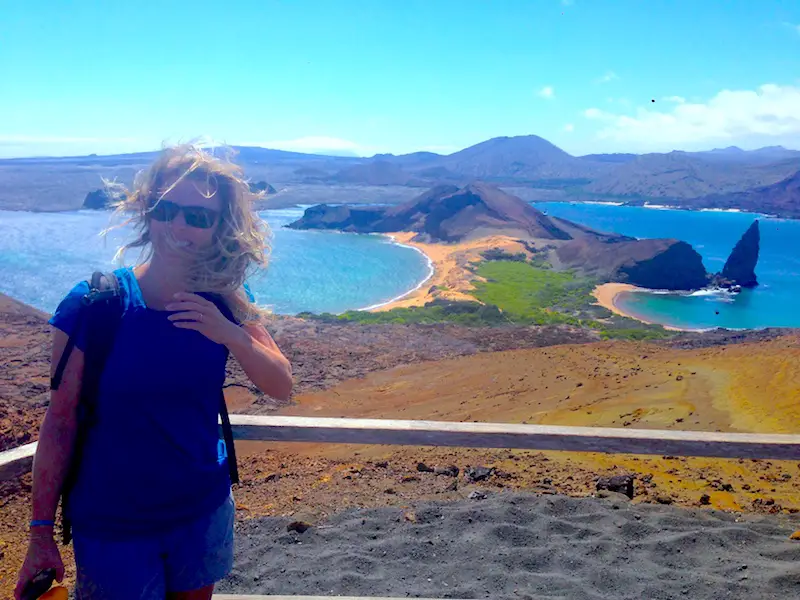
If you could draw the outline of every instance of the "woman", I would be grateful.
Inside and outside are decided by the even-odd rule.
[[[137,177],[133,190],[115,194],[120,212],[130,212],[139,237],[119,250],[142,248],[143,259],[137,267],[116,269],[124,312],[103,372],[96,399],[96,417],[85,439],[75,482],[70,489],[67,506],[72,525],[79,599],[211,599],[214,584],[232,569],[234,504],[227,465],[218,452],[218,409],[227,358],[232,353],[254,384],[266,395],[287,400],[292,390],[291,366],[261,323],[264,313],[253,304],[243,285],[250,268],[265,265],[267,244],[251,205],[253,195],[236,167],[191,145],[166,149],[150,169]],[[16,591],[17,599],[28,581],[42,569],[55,568],[60,582],[65,572],[54,536],[53,520],[76,438],[76,410],[84,364],[86,332],[74,330],[81,299],[89,290],[87,281],[76,285],[61,302],[50,321],[54,328],[51,371],[58,363],[70,334],[76,340],[59,385],[54,391],[42,425],[33,470],[32,515],[29,546]]]

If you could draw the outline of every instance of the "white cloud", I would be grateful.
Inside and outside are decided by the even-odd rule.
[[[679,104],[684,104],[686,103],[686,99],[680,96],[671,96],[663,98],[663,101],[667,102],[671,102]]]
[[[541,89],[538,93],[540,97],[548,99],[552,99],[554,96],[554,88],[551,86],[545,86],[545,87]]]
[[[569,123],[571,124],[566,124],[564,127],[564,131],[570,133],[574,131],[574,124],[573,124]]]
[[[616,73],[612,71],[608,71],[601,77],[596,80],[596,82],[601,84],[606,83],[619,79],[619,77]]]
[[[765,84],[754,90],[722,90],[706,102],[680,102],[660,110],[650,103],[635,110],[633,114],[618,114],[591,107],[583,112],[586,118],[597,122],[602,126],[597,133],[598,138],[619,143],[632,149],[666,149],[694,147],[706,147],[713,142],[726,142],[734,143],[748,140],[795,145],[800,141],[800,87]]]

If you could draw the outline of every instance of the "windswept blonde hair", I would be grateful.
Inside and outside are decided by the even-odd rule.
[[[105,181],[106,189],[117,214],[131,214],[129,218],[118,226],[133,225],[138,237],[119,248],[114,259],[121,261],[126,251],[136,248],[143,248],[142,260],[149,260],[153,253],[149,227],[151,203],[156,202],[183,180],[200,181],[207,183],[210,195],[220,194],[221,213],[210,248],[189,252],[176,246],[174,250],[181,252],[188,258],[188,291],[215,293],[222,297],[237,319],[244,321],[260,320],[270,314],[268,310],[259,307],[249,300],[243,286],[256,269],[267,267],[271,233],[267,223],[255,214],[253,203],[264,195],[252,191],[240,168],[230,160],[232,150],[226,150],[224,157],[217,157],[193,143],[164,147],[158,158],[147,170],[137,173],[131,191],[120,183]]]

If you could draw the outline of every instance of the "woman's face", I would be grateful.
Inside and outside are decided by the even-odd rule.
[[[212,244],[221,218],[222,202],[212,182],[196,181],[187,178],[176,185],[159,200],[149,215],[149,230],[154,252],[162,258],[182,258],[181,251],[201,251]],[[168,189],[175,180],[165,182],[164,189]]]

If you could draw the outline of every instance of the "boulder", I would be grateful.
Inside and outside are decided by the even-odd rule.
[[[98,189],[88,193],[86,196],[82,207],[86,209],[91,209],[98,210],[107,208],[110,202],[110,197],[104,189]]]
[[[254,182],[249,184],[250,191],[253,193],[259,193],[263,192],[267,194],[267,195],[276,193],[276,189],[271,185],[264,181]]]
[[[465,475],[467,479],[473,482],[483,481],[490,478],[494,472],[494,467],[489,467],[477,466],[475,467],[468,467],[465,470]]]
[[[605,477],[601,477],[597,480],[596,487],[597,491],[605,490],[622,494],[626,496],[630,499],[633,499],[634,495],[634,477],[631,475],[617,475],[619,476]]]

